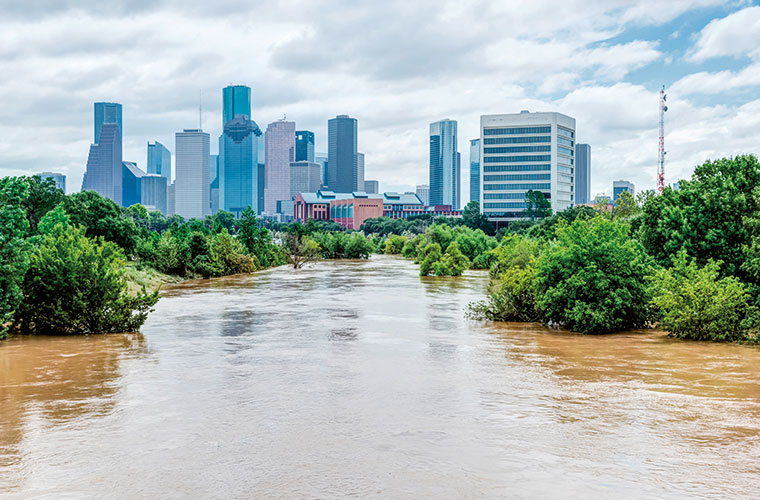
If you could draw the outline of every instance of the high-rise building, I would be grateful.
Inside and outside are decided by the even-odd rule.
[[[187,219],[192,218],[200,219],[210,214],[209,172],[210,146],[210,135],[199,129],[186,129],[175,134],[175,179],[174,212]]]
[[[364,153],[357,153],[357,186],[356,190],[361,192],[364,188],[365,176],[365,157]]]
[[[457,121],[445,119],[430,124],[430,139],[429,182],[430,190],[429,201],[430,205],[450,205],[454,208],[458,208],[459,202],[458,198],[459,186],[459,166],[457,147]]]
[[[575,168],[574,172],[575,178],[575,204],[586,204],[591,202],[591,149],[589,144],[576,144],[575,149]]]
[[[122,206],[122,140],[119,125],[115,123],[104,123],[100,125],[99,136],[100,141],[96,144],[91,145],[85,174],[83,179],[82,190],[93,190]]]
[[[56,187],[66,193],[66,177],[63,173],[49,172],[41,172],[43,173],[37,174],[43,181],[47,179],[53,179],[56,185]]]
[[[122,206],[127,207],[132,205],[141,203],[141,182],[145,172],[140,169],[135,162],[123,161],[122,164]]]
[[[542,192],[550,201],[554,213],[574,206],[575,119],[559,113],[524,111],[516,114],[485,115],[480,118],[482,151],[481,162],[481,212],[494,221],[508,221],[523,218],[526,205],[525,196],[529,190]]]
[[[123,138],[122,110],[122,105],[117,103],[97,102],[94,105],[94,143],[99,143],[100,139],[101,128],[103,124],[117,124],[120,135]]]
[[[430,205],[430,190],[429,185],[425,184],[421,185],[416,185],[416,194],[420,199],[425,207]]]
[[[251,90],[249,86],[236,85],[223,88],[223,117],[222,128],[230,121],[239,115],[243,115],[251,120]]]
[[[295,150],[295,161],[299,162],[304,161],[314,163],[315,161],[315,150],[314,152],[315,137],[313,132],[303,130],[305,131],[296,131]]]
[[[264,211],[271,214],[278,213],[278,202],[291,201],[291,182],[290,177],[291,171],[290,164],[294,161],[295,153],[295,122],[281,120],[268,124],[265,134],[266,152],[266,178]]]
[[[480,196],[480,139],[470,140],[470,200],[481,203]]]
[[[162,175],[149,173],[142,176],[141,181],[141,194],[140,203],[149,211],[157,210],[166,215],[167,215],[167,200],[168,190],[167,183],[168,179]]]
[[[635,196],[635,188],[634,184],[628,181],[623,180],[613,181],[613,197],[612,202],[617,203],[618,198],[623,192],[627,192],[634,196]]]
[[[346,115],[339,115],[335,118],[328,120],[328,160],[326,186],[334,192],[354,192],[358,190],[358,170],[357,166],[358,146],[358,124],[357,120]]]
[[[379,192],[379,181],[375,180],[365,180],[364,185],[364,191],[369,194],[378,194]]]
[[[148,141],[147,150],[147,173],[161,175],[170,180],[171,178],[171,152],[164,145],[157,141],[152,144]]]
[[[233,213],[239,217],[243,210],[250,207],[258,214],[263,208],[259,206],[256,194],[258,190],[258,178],[256,168],[258,161],[258,136],[262,134],[257,124],[244,115],[237,115],[225,125],[224,131],[220,145],[218,187],[219,197],[218,204],[219,208]]]
[[[327,153],[315,153],[315,162],[321,165],[321,176],[322,186],[325,187],[328,174],[327,170],[328,168],[328,157]]]
[[[290,199],[294,199],[298,193],[309,193],[319,191],[321,183],[321,167],[318,163],[303,161],[290,162]]]

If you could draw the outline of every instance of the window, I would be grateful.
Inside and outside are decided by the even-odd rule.
[[[484,163],[496,163],[509,162],[513,163],[520,162],[537,161],[544,162],[551,161],[551,155],[532,155],[530,156],[512,156],[504,157],[506,156],[488,157],[483,158]]]
[[[483,184],[483,191],[508,190],[551,190],[551,183],[511,183],[509,184]]]
[[[574,144],[573,141],[560,137],[558,137],[558,143],[566,146],[573,147]]]
[[[484,172],[505,172],[528,171],[549,171],[551,167],[550,164],[536,164],[534,165],[494,165],[484,166]]]
[[[514,137],[494,138],[490,138],[484,139],[484,145],[499,144],[531,143],[551,143],[551,136],[534,136],[532,137]]]
[[[526,127],[504,128],[490,128],[484,129],[483,134],[487,136],[488,135],[505,135],[528,134],[532,134],[551,133],[551,126],[546,126],[544,127]]]
[[[503,153],[511,153],[534,152],[551,152],[551,147],[547,145],[545,146],[526,146],[504,147],[488,147],[484,148],[484,154]]]
[[[551,174],[547,173],[545,174],[513,174],[491,175],[484,175],[484,182],[495,181],[507,181],[530,180],[551,180]]]
[[[565,154],[569,156],[573,156],[574,152],[573,150],[562,146],[558,146],[558,152],[562,154]]]
[[[562,127],[557,127],[557,132],[559,136],[563,136],[569,138],[574,138],[574,132],[568,129],[566,129]]]

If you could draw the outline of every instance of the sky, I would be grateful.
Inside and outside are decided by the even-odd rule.
[[[689,177],[695,166],[709,159],[759,151],[760,139],[760,2],[723,0],[500,0],[413,0],[282,0],[278,2],[154,0],[90,1],[36,0],[32,2],[0,1],[0,175],[27,175],[50,170],[66,173],[69,193],[79,190],[93,133],[93,102],[106,101],[123,103],[124,158],[145,168],[148,141],[158,140],[174,151],[174,132],[199,126],[199,100],[202,104],[202,128],[211,134],[213,153],[221,130],[222,87],[233,83],[252,87],[253,119],[262,127],[284,116],[316,134],[316,151],[327,151],[327,120],[341,113],[358,119],[360,151],[365,153],[366,179],[380,179],[382,191],[406,191],[428,181],[429,123],[446,118],[457,120],[462,161],[462,197],[469,200],[469,140],[479,136],[479,115],[553,110],[577,118],[577,140],[592,147],[592,194],[611,192],[613,180],[634,181],[637,191],[655,187],[658,144],[658,92],[665,84],[669,110],[666,115],[666,184]]]

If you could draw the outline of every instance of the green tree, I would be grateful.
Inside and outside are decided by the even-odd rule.
[[[538,296],[537,306],[545,322],[559,325],[574,331],[590,334],[607,333],[646,326],[649,317],[648,298],[645,280],[649,269],[648,258],[638,241],[631,238],[629,225],[602,217],[587,220],[577,219],[571,224],[560,227],[557,232],[557,240],[543,250],[538,260],[536,274],[536,284]]]
[[[7,324],[13,320],[14,313],[19,306],[23,298],[22,285],[28,265],[28,246],[24,236],[29,228],[29,223],[22,207],[29,190],[27,183],[22,179],[10,177],[0,179],[0,340],[7,336]]]
[[[541,219],[550,216],[552,212],[550,202],[543,193],[539,191],[529,190],[525,196],[526,208],[524,212],[525,216],[529,218],[533,221],[537,219]]]
[[[30,264],[23,285],[24,298],[15,317],[15,327],[25,333],[42,334],[105,333],[137,330],[142,324],[158,299],[158,292],[148,294],[144,290],[135,296],[128,295],[124,269],[123,253],[116,245],[101,238],[94,240],[87,237],[84,228],[72,225],[62,208],[56,208],[40,220],[40,235],[32,238],[34,247],[30,254]]]

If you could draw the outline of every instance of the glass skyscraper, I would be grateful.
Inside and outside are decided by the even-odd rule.
[[[470,200],[473,201],[481,202],[480,197],[480,139],[470,140]]]
[[[258,183],[257,166],[258,138],[261,134],[259,127],[245,115],[238,115],[225,125],[220,145],[218,186],[219,194],[219,208],[233,213],[239,217],[243,210],[249,207],[257,213],[261,212],[262,208],[257,201]]]
[[[122,109],[122,105],[117,103],[97,102],[94,105],[94,138],[93,143],[98,143],[100,139],[101,128],[103,124],[117,124],[119,132],[123,138]]]
[[[591,149],[589,144],[576,144],[575,187],[575,204],[586,204],[591,202]]]
[[[251,88],[246,86],[237,85],[233,86],[228,86],[223,89],[223,120],[222,127],[238,115],[243,115],[250,119],[251,117]]]
[[[358,150],[358,124],[357,120],[346,115],[339,115],[335,118],[328,120],[328,155],[327,178],[324,182],[329,189],[338,193],[347,193],[359,191],[357,158]]]
[[[314,163],[315,161],[315,155],[314,146],[315,140],[314,133],[310,131],[296,131],[295,148],[295,161],[299,162],[304,161]]]
[[[157,141],[152,144],[148,141],[147,150],[147,173],[161,175],[165,177],[169,180],[171,179],[171,153],[164,145]]]
[[[446,119],[430,124],[430,156],[429,167],[430,205],[449,205],[454,209],[459,209],[459,179],[460,166],[457,149],[457,121]]]

